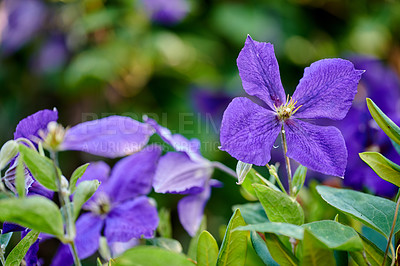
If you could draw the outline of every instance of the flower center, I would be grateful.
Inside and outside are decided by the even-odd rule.
[[[296,106],[297,101],[295,102],[291,96],[289,101],[289,96],[288,94],[287,99],[285,104],[278,107],[274,106],[276,110],[279,120],[284,121],[288,119],[294,114],[296,113],[301,106],[301,105],[296,108],[295,104]]]
[[[105,215],[109,213],[111,209],[111,205],[109,197],[104,193],[100,193],[97,196],[95,200],[89,202],[88,206],[84,206],[84,209],[89,211],[100,216]]]

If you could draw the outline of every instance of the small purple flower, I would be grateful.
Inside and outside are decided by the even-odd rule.
[[[172,134],[168,129],[161,126],[151,119],[145,118],[144,120],[155,128],[156,132],[162,139],[173,147],[178,152],[168,152],[160,158],[154,178],[153,186],[156,193],[189,194],[178,202],[178,213],[181,224],[190,236],[194,236],[199,228],[201,223],[205,207],[210,197],[211,191],[211,187],[219,187],[222,185],[219,181],[210,179],[216,167],[234,176],[236,175],[232,170],[216,162],[211,162],[200,155],[200,142],[196,139],[189,140],[178,134]]]
[[[326,174],[343,177],[347,161],[347,151],[343,137],[338,129],[331,126],[318,126],[302,120],[309,119],[326,118],[336,120],[340,120],[344,118],[351,105],[357,90],[357,85],[363,71],[356,70],[351,62],[343,59],[324,59],[314,63],[304,71],[304,75],[290,100],[286,97],[280,78],[278,65],[272,44],[253,41],[249,35],[244,46],[238,57],[237,62],[244,90],[250,95],[255,96],[266,104],[265,108],[258,105],[247,98],[241,97],[235,98],[229,105],[224,114],[220,134],[221,150],[227,151],[230,155],[243,162],[263,166],[269,162],[271,149],[281,130],[285,132],[288,146],[287,156],[310,169]]]
[[[398,189],[392,184],[378,177],[374,171],[366,164],[361,160],[358,154],[365,151],[374,151],[379,152],[396,163],[400,163],[399,156],[396,152],[390,140],[378,126],[372,118],[368,110],[365,99],[367,97],[373,99],[386,115],[387,114],[395,123],[400,124],[400,113],[398,109],[400,92],[400,81],[398,76],[392,70],[385,66],[378,59],[362,56],[355,56],[351,58],[357,68],[365,69],[366,72],[360,82],[359,91],[355,98],[353,105],[345,119],[336,124],[348,141],[347,147],[349,154],[349,160],[343,184],[360,190],[365,187],[375,194],[390,197],[394,196]]]
[[[46,14],[46,9],[43,3],[37,0],[5,0],[4,3],[2,12],[4,12],[6,20],[5,26],[0,33],[1,39],[0,49],[7,54],[13,53],[19,49],[34,36],[43,24]]]
[[[185,0],[141,0],[143,6],[146,12],[152,21],[162,24],[169,25],[175,24],[179,22],[185,18],[189,10],[189,3]]]
[[[103,162],[99,162],[90,164],[78,184],[83,181],[98,179],[103,181],[96,192],[83,207],[90,212],[81,215],[76,223],[76,227],[77,233],[75,241],[79,257],[82,259],[86,258],[93,254],[99,247],[99,239],[103,233],[110,245],[116,242],[127,242],[134,238],[150,238],[154,236],[154,231],[158,225],[158,221],[157,209],[146,196],[151,190],[153,177],[155,173],[157,162],[161,153],[161,147],[154,145],[150,145],[139,152],[120,160],[114,167],[109,178],[107,177],[111,169]],[[72,264],[72,256],[67,246],[63,245],[53,261],[53,265],[68,265]]]

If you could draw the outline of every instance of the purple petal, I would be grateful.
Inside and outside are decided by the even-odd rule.
[[[167,25],[172,25],[179,22],[185,18],[189,10],[189,5],[187,0],[140,0],[144,6],[146,12],[151,18],[155,22]]]
[[[344,118],[352,104],[353,99],[357,92],[357,86],[362,74],[365,71],[356,70],[351,62],[343,59],[324,59],[313,63],[310,67],[305,68],[304,75],[300,81],[293,95],[293,100],[297,102],[296,107],[301,106],[295,115],[298,118],[327,118],[336,120],[340,120]]]
[[[156,208],[152,205],[147,197],[143,196],[126,202],[112,209],[112,210],[108,215],[106,219],[106,224],[104,233],[109,243],[116,242],[126,242],[134,238],[142,238],[140,237],[150,238],[154,236],[154,231],[157,227],[159,221]]]
[[[193,139],[189,140],[183,136],[179,134],[172,134],[170,130],[166,128],[161,126],[154,120],[145,116],[144,121],[153,127],[158,135],[167,143],[173,147],[177,151],[185,152],[190,156],[192,160],[197,160],[201,161],[202,157],[200,153],[200,148],[201,144],[198,139]]]
[[[209,182],[209,185],[212,187],[218,188],[222,188],[224,185],[225,184],[220,181],[215,179],[211,179]]]
[[[76,223],[76,235],[75,242],[79,258],[82,259],[86,258],[93,254],[99,247],[99,241],[104,223],[104,221],[101,217],[90,214],[92,213],[87,213],[80,216]]]
[[[189,235],[193,237],[195,235],[199,228],[203,217],[204,211],[205,206],[210,196],[211,189],[208,185],[207,188],[201,193],[187,196],[182,199],[178,202],[178,209],[179,219],[182,225]]]
[[[225,111],[220,132],[221,150],[227,151],[233,157],[243,162],[263,166],[269,162],[271,157],[271,149],[280,131],[281,125],[275,113],[260,106],[254,103],[250,99],[240,97],[234,99]]]
[[[26,266],[37,266],[38,264],[38,254],[37,254],[39,250],[39,239],[37,239],[29,248],[24,258],[26,263]]]
[[[296,119],[291,119],[286,121],[284,126],[286,134],[288,150],[287,155],[299,163],[312,170],[320,172],[329,175],[343,177],[347,162],[347,149],[342,135],[336,127],[329,126],[329,127],[315,125]]]
[[[81,123],[69,129],[66,134],[65,139],[62,145],[62,150],[77,150],[87,152],[96,155],[112,158],[125,156],[136,152],[142,149],[147,143],[154,130],[149,125],[141,123],[128,117],[116,116],[112,116],[105,118]]]
[[[212,165],[208,162],[198,162],[191,160],[187,154],[180,152],[169,152],[163,156],[162,156],[158,164],[153,183],[154,190],[158,193],[190,193],[199,192],[203,190],[205,183],[210,177],[213,171]]]
[[[71,251],[68,245],[64,244],[60,244],[60,245],[55,256],[53,258],[51,264],[51,266],[69,266],[73,265],[74,262],[73,257],[71,253]]]
[[[155,145],[151,145],[137,153],[129,156],[119,161],[113,168],[110,178],[105,187],[105,191],[111,198],[115,202],[119,202],[136,197],[139,195],[146,195],[151,191],[153,178],[156,171],[157,163],[161,153],[161,147]]]
[[[37,112],[25,118],[19,122],[14,133],[14,139],[22,138],[26,138],[32,140],[35,138],[33,137],[39,138],[38,134],[39,130],[47,130],[47,126],[49,122],[53,121],[57,121],[58,117],[58,113],[57,110],[49,110],[45,109]]]
[[[7,222],[5,222],[3,223],[2,232],[3,234],[10,233],[8,232],[24,231],[26,228],[16,224]]]
[[[273,44],[254,41],[248,34],[244,47],[241,51],[237,59],[237,63],[244,90],[250,95],[257,97],[263,101],[273,110],[275,110],[274,105],[279,106],[286,102],[285,92],[281,83],[279,70],[279,66],[274,53]]]

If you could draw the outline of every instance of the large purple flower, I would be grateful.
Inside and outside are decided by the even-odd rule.
[[[119,161],[113,168],[109,178],[110,168],[103,162],[91,163],[82,177],[79,182],[96,179],[102,181],[97,191],[83,207],[90,212],[82,214],[76,223],[77,235],[75,241],[79,258],[83,259],[88,257],[94,253],[99,247],[99,239],[103,233],[110,245],[116,242],[127,242],[134,238],[150,238],[154,236],[154,231],[158,225],[158,220],[157,209],[146,196],[152,189],[152,182],[156,169],[157,162],[161,153],[161,147],[154,145],[150,145],[139,152],[129,156]],[[67,245],[63,245],[53,261],[53,265],[71,265],[73,261]]]
[[[189,194],[178,202],[178,213],[180,221],[182,225],[189,235],[194,236],[199,228],[201,223],[205,207],[210,197],[211,191],[211,187],[218,187],[222,185],[219,181],[211,179],[215,167],[218,168],[230,174],[235,176],[234,172],[218,162],[212,162],[201,156],[200,151],[200,142],[196,139],[189,140],[179,134],[172,134],[168,129],[158,125],[156,121],[148,118],[143,119],[155,128],[156,132],[163,140],[174,148],[178,152],[168,152],[160,158],[157,168],[153,183],[154,190],[158,193]]]
[[[400,81],[397,75],[392,70],[385,66],[378,59],[362,56],[352,56],[352,60],[357,68],[365,69],[366,72],[360,82],[359,91],[355,98],[353,105],[345,119],[344,119],[337,124],[343,135],[348,140],[349,163],[347,167],[344,184],[360,190],[366,187],[372,192],[379,195],[390,197],[396,195],[397,187],[386,181],[378,177],[374,171],[366,164],[361,160],[358,154],[365,151],[376,151],[381,153],[394,162],[400,163],[399,156],[396,152],[390,140],[378,126],[372,118],[366,105],[365,98],[368,97],[374,100],[381,109],[396,123],[400,124],[400,113],[398,109],[400,92]]]
[[[272,44],[253,41],[249,35],[244,46],[238,57],[237,62],[244,90],[250,95],[255,96],[266,104],[265,108],[258,105],[247,98],[242,97],[234,98],[224,113],[221,129],[220,137],[222,149],[240,161],[261,166],[269,163],[271,148],[282,129],[285,133],[288,147],[287,156],[313,170],[327,174],[342,177],[345,171],[347,160],[347,152],[344,140],[339,130],[331,126],[324,127],[315,125],[301,119],[310,119],[325,118],[339,120],[344,118],[351,105],[357,90],[357,85],[363,71],[356,70],[351,62],[341,59],[324,59],[314,63],[304,71],[304,75],[290,100],[285,94],[280,78],[279,69]]]

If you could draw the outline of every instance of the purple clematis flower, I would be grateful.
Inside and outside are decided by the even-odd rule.
[[[189,3],[185,0],[141,0],[142,4],[146,12],[152,21],[162,24],[169,25],[175,24],[179,22],[185,18],[189,10]]]
[[[196,139],[189,140],[179,134],[172,134],[168,129],[158,125],[156,121],[145,117],[144,120],[155,128],[156,132],[163,140],[174,148],[178,152],[168,152],[160,158],[157,168],[153,183],[154,190],[158,193],[189,194],[178,202],[178,213],[181,224],[190,236],[194,236],[199,228],[201,223],[205,207],[210,197],[211,191],[211,187],[219,187],[223,184],[216,180],[211,179],[215,167],[218,168],[236,177],[235,172],[223,165],[217,162],[212,162],[201,156],[200,149],[200,142]]]
[[[398,188],[392,184],[378,177],[374,171],[360,159],[358,153],[366,151],[374,151],[379,152],[391,160],[398,164],[400,163],[399,156],[395,150],[390,140],[378,126],[372,118],[368,110],[365,100],[366,97],[373,99],[382,110],[386,114],[398,125],[400,122],[400,113],[398,109],[400,94],[400,82],[399,78],[395,73],[376,58],[361,56],[353,56],[351,58],[357,68],[365,69],[366,72],[360,82],[359,91],[355,98],[353,105],[346,118],[337,124],[343,135],[348,141],[349,162],[343,184],[361,190],[365,187],[373,193],[382,196],[392,197],[397,192]]]
[[[285,132],[288,146],[287,156],[301,164],[311,169],[325,174],[343,177],[347,161],[347,151],[343,137],[337,128],[330,126],[325,127],[312,124],[302,119],[309,119],[326,118],[336,120],[340,120],[344,118],[350,107],[357,90],[357,85],[363,71],[356,70],[351,62],[343,59],[324,59],[314,63],[304,71],[304,75],[290,100],[285,96],[285,92],[281,83],[278,64],[274,52],[273,45],[269,43],[262,43],[252,40],[249,35],[244,46],[238,57],[237,63],[244,90],[250,95],[255,96],[266,104],[265,108],[256,104],[247,98],[242,97],[234,98],[225,111],[221,127],[220,140],[222,145],[221,150],[227,151],[230,155],[243,162],[261,166],[269,163],[271,149],[280,131]]]
[[[2,51],[7,54],[13,53],[19,49],[33,37],[42,26],[46,15],[46,10],[45,6],[41,1],[35,0],[5,0],[1,11],[5,16],[5,24],[3,28],[0,28],[1,41],[0,46]]]
[[[146,196],[152,189],[152,182],[156,169],[157,162],[161,153],[161,147],[154,145],[150,145],[139,152],[122,159],[114,166],[109,177],[110,169],[104,162],[91,163],[82,177],[78,182],[97,179],[103,181],[95,193],[83,207],[90,212],[82,214],[76,223],[77,235],[75,241],[79,257],[82,259],[86,258],[93,254],[99,247],[99,242],[102,232],[110,245],[116,242],[127,242],[134,238],[150,238],[154,236],[154,231],[158,225],[158,221],[157,209]],[[67,245],[62,245],[59,251],[53,261],[53,265],[71,265],[73,262],[72,256]]]

